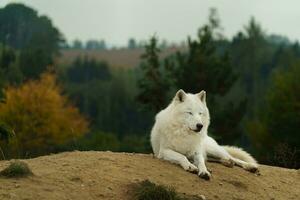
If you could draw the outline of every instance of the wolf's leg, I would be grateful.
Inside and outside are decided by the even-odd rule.
[[[159,153],[158,158],[166,160],[171,162],[177,164],[181,165],[186,171],[191,171],[189,172],[197,173],[198,172],[198,168],[194,165],[183,155],[170,149],[161,149]]]
[[[210,137],[207,137],[204,143],[205,151],[206,149],[207,159],[208,161],[217,162],[219,162],[225,166],[229,167],[233,167],[234,165],[234,161],[231,159],[232,157],[226,150],[219,145],[218,146],[217,142]]]
[[[217,151],[219,152],[214,151],[213,154],[209,154],[213,157],[209,157],[208,160],[209,161],[215,162],[219,162],[223,164],[223,165],[228,167],[232,167],[235,165],[239,166],[248,171],[252,172],[256,172],[257,170],[257,166],[252,164],[253,163],[248,163],[244,161],[237,158],[232,157],[231,155],[227,153],[223,153],[223,151]],[[212,153],[211,151],[210,153]]]
[[[197,151],[195,155],[194,156],[194,161],[196,165],[197,166],[199,171],[198,174],[201,178],[203,178],[207,180],[209,180],[211,176],[210,172],[207,169],[205,163],[205,159],[203,154],[200,150],[198,153]]]
[[[253,172],[253,173],[258,172],[258,170],[257,166],[251,163],[248,163],[244,161],[237,158],[231,157],[231,160],[237,165],[248,171]]]
[[[212,158],[208,160],[212,160],[214,161],[219,160],[222,164],[226,166],[231,167],[234,165],[240,166],[241,167],[248,171],[252,172],[256,172],[257,171],[257,167],[254,164],[245,162],[246,161],[241,160],[230,155],[222,146],[218,145],[216,141],[209,137],[205,142],[206,152],[208,157],[210,157]]]
[[[232,167],[234,166],[234,162],[230,159],[226,160],[228,159],[223,159],[217,158],[209,157],[208,156],[207,161],[211,162],[215,162],[220,163],[227,167]]]

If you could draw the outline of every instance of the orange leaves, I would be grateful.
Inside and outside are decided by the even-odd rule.
[[[56,84],[56,80],[54,75],[50,73],[45,73],[41,75],[40,80],[34,81],[29,81],[18,88],[14,87],[9,87],[4,91],[5,97],[5,102],[0,103],[0,120],[14,130],[16,134],[16,139],[18,144],[13,147],[24,154],[25,152],[31,155],[39,155],[54,150],[57,145],[63,144],[73,139],[81,136],[88,131],[88,123],[79,113],[78,109],[69,104],[67,98],[61,94],[62,92],[61,88]],[[13,142],[14,145],[17,142]]]

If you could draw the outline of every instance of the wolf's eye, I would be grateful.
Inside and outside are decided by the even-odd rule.
[[[192,112],[186,112],[190,115],[192,115]]]
[[[199,115],[200,115],[204,114],[200,112]]]

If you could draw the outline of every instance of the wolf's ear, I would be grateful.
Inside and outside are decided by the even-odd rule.
[[[186,97],[186,93],[181,89],[179,90],[178,90],[174,98],[175,101],[179,102],[183,102],[184,101]]]
[[[203,89],[201,92],[197,94],[197,95],[201,101],[201,102],[206,103],[206,93]]]

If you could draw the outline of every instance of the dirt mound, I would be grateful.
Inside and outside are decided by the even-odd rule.
[[[35,200],[39,199],[48,200],[60,200],[71,199],[69,200],[110,199],[125,200],[130,199],[130,185],[137,182],[147,179],[158,184],[162,184],[174,187],[178,192],[190,195],[203,195],[208,199],[232,200],[257,199],[281,199],[285,200],[292,199],[300,199],[300,171],[268,166],[261,166],[260,170],[261,174],[260,176],[247,172],[238,167],[228,168],[216,163],[208,163],[208,167],[213,170],[213,177],[210,181],[206,181],[197,177],[196,175],[186,172],[178,166],[156,159],[152,155],[123,153],[101,152],[69,152],[35,158],[33,159],[24,160],[30,167],[34,175],[29,177],[16,179],[0,178],[0,200],[14,199],[19,200]],[[9,165],[9,161],[0,161],[0,171]]]

